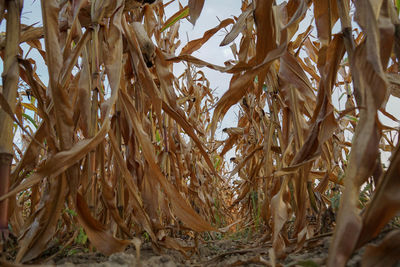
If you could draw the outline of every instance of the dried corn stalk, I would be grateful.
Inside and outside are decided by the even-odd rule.
[[[28,128],[21,133],[22,143],[14,146],[12,172],[8,180],[6,167],[0,179],[3,191],[10,182],[9,193],[0,192],[0,200],[10,200],[9,224],[13,234],[19,238],[19,247],[15,257],[16,262],[29,262],[57,245],[73,242],[80,231],[84,231],[92,245],[105,255],[124,250],[134,237],[148,237],[156,249],[163,247],[176,249],[186,254],[189,249],[180,245],[175,238],[184,235],[194,237],[196,233],[215,230],[228,224],[221,231],[250,228],[264,233],[260,241],[272,240],[271,258],[285,257],[290,244],[300,249],[307,238],[335,230],[328,261],[328,266],[344,266],[354,249],[368,242],[400,210],[396,199],[398,166],[397,129],[381,124],[377,111],[398,122],[385,108],[389,95],[398,96],[398,38],[399,22],[394,1],[319,1],[291,0],[278,4],[271,0],[242,1],[242,15],[225,19],[198,39],[188,42],[177,57],[179,20],[187,17],[194,25],[203,8],[204,1],[191,1],[166,20],[163,1],[70,1],[42,0],[43,28],[19,25],[18,1],[1,1],[0,18],[7,12],[7,33],[0,41],[4,72],[0,119],[0,127],[11,125],[11,114],[16,124]],[[191,56],[220,30],[229,29],[220,46],[230,45],[235,58],[222,67]],[[213,97],[209,81],[197,67],[207,67],[233,75],[228,89],[218,101]],[[16,49],[23,42],[40,53],[48,68],[49,81],[47,86],[37,73],[35,58],[22,59]],[[240,107],[237,124],[223,130],[228,136],[226,140],[215,140],[214,136],[219,122],[235,104]],[[173,75],[174,62],[186,62],[187,70],[179,78]],[[225,158],[230,149],[235,150],[234,169],[229,173]],[[393,152],[389,169],[383,169],[380,154]],[[365,259],[373,259],[382,252],[380,247],[369,250]],[[340,20],[342,29],[334,35],[334,24]],[[15,91],[19,75],[18,95],[10,95],[7,90]],[[337,99],[334,93],[340,91],[343,95]],[[313,21],[305,15],[311,10]],[[1,138],[2,146],[11,143]],[[358,27],[352,30],[352,22],[357,22]],[[9,140],[13,135],[10,131],[5,134]],[[361,217],[360,208],[366,209]]]

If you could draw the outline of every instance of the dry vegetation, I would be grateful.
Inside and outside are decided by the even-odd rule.
[[[294,249],[301,249],[307,240],[334,231],[326,265],[344,266],[353,252],[374,238],[400,209],[400,154],[397,143],[398,129],[382,124],[378,118],[378,111],[398,123],[397,119],[385,110],[389,95],[400,96],[400,77],[398,73],[400,24],[395,0],[291,0],[278,4],[271,0],[242,0],[241,16],[221,20],[219,25],[205,32],[202,38],[188,42],[178,56],[176,52],[181,43],[178,36],[179,20],[187,19],[194,24],[202,11],[204,0],[191,0],[171,17],[166,17],[163,9],[173,1],[107,0],[41,0],[43,27],[20,24],[22,0],[1,0],[0,17],[7,27],[0,39],[0,52],[4,65],[0,104],[0,221],[3,261],[37,262],[68,249],[75,244],[108,255],[125,250],[129,243],[139,247],[142,242],[150,241],[154,250],[173,249],[190,256],[204,240],[252,231],[258,244],[270,242],[269,263],[286,256]],[[234,58],[221,67],[190,56],[220,29],[227,30],[221,46],[230,45]],[[363,264],[372,266],[384,258],[391,264],[399,257],[388,254],[387,245],[398,246],[400,233],[394,230],[379,246],[370,246],[364,255]],[[233,74],[228,89],[220,99],[216,99],[200,66]],[[214,139],[218,124],[233,105],[240,105],[237,127],[223,129],[229,136],[225,141]],[[34,58],[22,56],[21,43],[39,52],[48,67],[49,83],[41,81]],[[332,104],[333,90],[340,90],[346,106],[340,110]],[[232,148],[238,157],[230,159],[236,168],[229,174],[225,155]],[[173,75],[173,67],[175,62],[185,62],[186,70],[179,78]],[[305,27],[299,27],[309,9],[314,19]],[[382,151],[392,154],[384,169],[380,159]],[[339,20],[342,28],[340,34],[332,34],[332,27]],[[13,145],[13,136],[18,132],[22,142]],[[184,246],[181,239],[194,240],[191,246]]]

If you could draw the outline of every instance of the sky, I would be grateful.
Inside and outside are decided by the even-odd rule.
[[[186,20],[181,20],[180,35],[182,41],[187,41],[186,33],[190,40],[196,39],[201,37],[205,31],[218,25],[220,20],[230,17],[240,15],[241,0],[223,0],[215,1],[207,0],[205,3],[202,13],[194,28],[191,23]],[[194,56],[211,63],[223,66],[225,61],[233,58],[229,45],[221,48],[219,45],[225,36],[224,30],[221,30],[215,35],[199,50],[191,54]],[[211,83],[211,88],[216,89],[215,93],[220,98],[228,88],[231,75],[222,73],[206,68],[202,68]],[[232,127],[236,126],[237,120],[238,107],[234,106],[228,112],[220,125],[220,129],[227,127]],[[400,99],[395,97],[391,96],[386,106],[386,110],[397,118],[400,118]],[[337,109],[344,110],[346,97],[339,98],[345,91],[338,88],[334,88],[334,92],[332,97],[333,103]],[[312,35],[316,37],[315,23],[312,20],[312,11],[309,10],[306,17],[300,25],[298,33],[302,33],[311,23],[315,26]],[[386,125],[398,128],[400,123],[393,121],[379,112],[379,119]],[[339,20],[334,26],[332,32],[336,33],[340,32],[341,28]],[[217,139],[225,139],[227,135],[218,130],[216,134]],[[175,12],[179,7],[177,2],[170,7],[171,12]],[[390,153],[383,153],[383,161],[385,161],[390,157]],[[234,156],[233,151],[230,151],[226,158]],[[184,7],[188,1],[180,1]],[[240,39],[240,35],[236,40],[237,45]],[[351,142],[351,136],[349,135],[347,137]],[[184,47],[185,42],[182,43],[181,47]],[[278,4],[284,1],[277,1]],[[177,52],[179,55],[180,48]],[[355,23],[354,27],[358,27]]]
[[[180,20],[180,36],[182,43],[176,54],[179,54],[181,50],[188,41],[202,37],[205,31],[218,25],[219,21],[231,17],[240,15],[241,0],[222,0],[214,1],[206,0],[201,15],[194,26],[186,19]],[[192,54],[194,56],[211,63],[223,66],[225,61],[233,59],[233,55],[229,46],[221,47],[219,45],[225,36],[226,32],[220,30],[200,49]],[[23,24],[29,25],[42,26],[40,0],[25,0],[21,20]],[[220,98],[228,88],[230,79],[232,75],[223,73],[206,68],[201,68],[211,83],[211,89],[215,89],[216,96]],[[39,68],[37,72],[46,84],[48,79],[47,69],[37,50],[31,50],[28,56],[35,59]],[[237,120],[235,114],[238,108],[232,108],[220,128],[230,127],[235,126]],[[179,10],[179,2],[176,1],[166,7],[166,20]],[[184,70],[184,66],[181,64],[175,64],[174,69],[174,73],[179,76]],[[5,32],[5,21],[0,26],[0,32]],[[25,57],[28,50],[28,46],[23,44],[24,55]],[[181,0],[180,2],[183,6],[187,6],[188,0]],[[218,138],[225,138],[220,130]],[[2,72],[2,63],[0,69]]]
[[[179,33],[182,43],[177,52],[178,55],[189,39],[189,41],[202,37],[205,31],[218,25],[220,21],[230,17],[240,15],[241,0],[206,0],[204,6],[203,10],[195,26],[185,19],[181,20]],[[226,32],[224,30],[220,30],[200,49],[192,54],[194,56],[211,63],[223,66],[225,61],[233,59],[233,56],[229,46],[221,47],[219,45],[225,36]],[[228,90],[231,74],[220,73],[205,67],[201,69],[209,80],[211,88],[219,98]],[[35,26],[41,26],[41,12],[39,0],[25,0],[22,15],[22,24],[31,25],[37,23]],[[232,127],[236,126],[237,120],[238,106],[234,106],[229,110],[216,133],[216,138],[220,140],[227,138],[227,135],[220,130],[226,127]],[[37,61],[38,67],[37,72],[46,84],[48,79],[47,69],[37,50],[31,50],[28,55]],[[396,117],[400,119],[400,98],[390,97],[387,107],[387,111]],[[345,96],[339,102],[339,98],[342,93],[339,89],[335,89],[333,96],[333,101],[336,108],[344,109]],[[166,8],[166,19],[173,15],[179,8],[179,2],[175,1]],[[312,16],[312,12],[308,11],[308,16],[300,26],[299,33],[304,31],[311,21]],[[380,115],[380,120],[385,124],[394,127],[398,127],[399,123],[395,122],[384,116]],[[179,76],[184,70],[183,64],[176,64],[174,67],[174,73]],[[340,23],[337,23],[333,30],[334,33],[340,31]],[[5,32],[5,20],[0,25],[0,32]],[[186,0],[180,0],[181,6],[186,6],[188,1]],[[28,46],[23,44],[24,56],[26,56]],[[228,154],[227,158],[234,156],[232,151]],[[237,44],[240,40],[240,35],[235,41]],[[0,71],[2,71],[2,64],[0,64]],[[315,29],[312,35],[316,36]],[[284,2],[279,0],[278,3]]]
[[[214,1],[206,0],[201,15],[194,26],[186,19],[181,20],[179,34],[182,42],[177,52],[178,55],[187,42],[202,37],[205,31],[219,25],[220,21],[233,16],[239,16],[241,13],[241,0],[222,0]],[[229,46],[221,47],[219,45],[225,36],[226,32],[220,30],[200,49],[192,54],[194,56],[211,63],[223,66],[225,61],[233,59],[233,55]],[[231,75],[212,70],[205,67],[201,69],[209,80],[211,88],[219,99],[228,89]],[[36,27],[42,26],[41,9],[39,0],[25,0],[21,18],[21,23],[27,25],[35,24]],[[47,68],[39,53],[35,50],[30,50],[26,44],[22,44],[24,55],[34,59],[38,65],[37,73],[45,84],[47,84],[48,78]],[[219,141],[229,137],[220,129],[236,126],[238,108],[233,106],[227,114],[217,130],[216,137]],[[166,20],[179,10],[179,1],[175,2],[166,7]],[[181,63],[174,65],[174,74],[178,76],[186,69]],[[0,32],[5,32],[5,20],[0,25]],[[181,0],[180,3],[184,6],[188,5],[188,0]],[[234,157],[232,150],[226,158]],[[2,72],[3,67],[0,63],[0,71]],[[43,40],[41,45],[45,46]]]
[[[204,32],[218,25],[223,20],[227,18],[238,17],[241,13],[241,0],[206,0],[201,14],[194,27],[187,19],[180,20],[180,36],[182,43],[176,54],[178,55],[188,40],[194,40],[202,37]],[[195,51],[192,55],[207,62],[221,66],[224,66],[225,61],[233,59],[233,55],[229,45],[222,47],[219,46],[227,33],[223,29],[219,31],[204,44],[201,49]],[[232,75],[216,71],[205,67],[201,69],[210,82],[211,89],[215,91],[216,97],[221,98],[224,92],[228,90],[230,80]],[[227,138],[227,134],[223,133],[220,130],[226,127],[236,127],[237,119],[238,107],[232,107],[220,125],[219,130],[216,134],[216,139],[223,139]],[[178,0],[166,8],[166,14],[174,14],[179,8]],[[175,74],[181,74],[184,70],[183,66],[177,64],[174,68]],[[185,7],[189,1],[184,0],[179,2]],[[238,43],[240,35],[235,42]]]

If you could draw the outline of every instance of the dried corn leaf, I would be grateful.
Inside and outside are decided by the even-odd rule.
[[[89,239],[98,250],[106,255],[110,255],[114,253],[124,251],[127,246],[131,243],[129,240],[121,240],[114,237],[109,233],[107,232],[106,228],[91,216],[90,211],[84,198],[78,193],[77,196],[76,208],[78,216],[77,217],[79,222],[83,227]]]

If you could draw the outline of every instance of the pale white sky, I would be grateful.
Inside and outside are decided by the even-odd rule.
[[[202,37],[205,31],[218,25],[220,20],[230,17],[240,15],[241,0],[206,0],[204,6],[202,13],[194,27],[190,22],[185,19],[180,21],[180,36],[182,44],[177,52],[178,54],[188,41]],[[200,49],[192,55],[214,64],[221,65],[226,61],[233,58],[231,51],[229,46],[219,47],[220,42],[222,41],[226,33],[224,30],[220,30]],[[39,0],[29,0],[24,2],[24,6],[22,14],[22,23],[28,25],[38,23],[34,26],[42,26],[41,9]],[[217,89],[215,92],[217,97],[221,97],[228,88],[231,75],[222,73],[206,68],[202,68],[202,70],[210,81],[212,89]],[[46,84],[48,80],[47,69],[39,54],[36,50],[31,50],[28,56],[34,58],[37,62],[38,68],[37,72]],[[222,128],[235,126],[236,122],[234,112],[238,109],[232,108],[222,124]],[[175,1],[166,8],[166,14],[167,18],[179,10],[179,2]],[[175,74],[180,74],[184,71],[184,67],[180,64],[176,64],[174,67]],[[5,31],[5,21],[0,26],[0,31]],[[187,6],[188,0],[179,1],[183,6]],[[225,138],[221,132],[217,138]],[[28,48],[28,45],[22,45],[23,48]],[[24,56],[28,50],[24,49]],[[0,71],[2,71],[2,64],[0,65]]]
[[[229,17],[240,15],[241,0],[206,0],[201,15],[194,26],[186,19],[180,20],[180,31],[181,45],[177,52],[177,55],[188,41],[202,37],[205,31],[218,25],[220,20],[223,20]],[[220,47],[219,45],[223,39],[226,33],[224,30],[220,30],[200,49],[192,55],[211,63],[223,66],[225,61],[234,58],[229,47],[230,46]],[[223,73],[206,68],[201,68],[210,82],[211,89],[215,90],[216,96],[219,98],[228,90],[229,82],[232,75]],[[42,26],[41,9],[39,0],[25,0],[21,18],[21,22],[26,25],[30,25],[35,24],[36,27]],[[26,44],[21,44],[25,55],[29,51],[29,58],[33,58],[36,62],[38,67],[37,72],[46,85],[48,81],[48,73],[47,68],[39,53],[35,50],[30,50]],[[234,106],[227,114],[221,125],[220,129],[236,126],[237,120],[236,114],[239,109]],[[166,20],[179,10],[179,2],[185,7],[189,0],[182,0],[170,4],[166,9]],[[180,75],[185,69],[183,64],[175,64],[174,71],[175,75]],[[217,139],[224,139],[228,136],[220,131],[222,130],[217,130]],[[5,20],[0,25],[0,32],[5,32]],[[3,69],[3,65],[0,63],[0,73]],[[227,158],[234,156],[231,151]],[[44,43],[42,39],[43,48]]]
[[[182,43],[176,54],[179,54],[180,50],[188,41],[202,37],[205,31],[218,25],[220,20],[223,20],[233,15],[237,16],[240,14],[241,0],[206,0],[202,13],[194,26],[185,19],[180,21],[180,38]],[[223,66],[225,61],[233,58],[229,45],[224,47],[219,46],[226,33],[224,30],[220,30],[200,49],[192,54],[194,56],[211,63]],[[228,89],[231,75],[222,73],[206,68],[201,68],[211,83],[211,88],[215,90],[216,96],[220,98]],[[22,23],[29,25],[39,23],[34,26],[41,26],[41,12],[39,0],[25,0],[22,15]],[[32,50],[28,55],[37,61],[38,67],[37,72],[41,77],[46,84],[48,79],[47,68],[36,50]],[[219,128],[231,127],[236,126],[237,120],[236,115],[239,107],[235,106],[230,109]],[[391,97],[387,107],[387,111],[396,117],[400,118],[400,98]],[[167,19],[179,9],[179,2],[175,1],[166,8]],[[299,33],[303,32],[310,22],[313,14],[309,10],[307,17],[300,26]],[[343,91],[335,89],[333,96],[333,101],[336,107],[339,108],[339,97]],[[384,116],[380,116],[381,121],[385,124],[396,127],[400,124],[395,122]],[[174,67],[175,74],[181,74],[184,69],[182,65],[176,64]],[[217,139],[224,139],[228,136],[219,130],[216,136]],[[5,20],[0,24],[0,31],[4,33],[5,27]],[[338,22],[334,28],[334,32],[340,31],[340,25]],[[344,108],[345,96],[340,102],[340,109]],[[188,0],[181,0],[180,2],[183,6],[187,5]],[[28,50],[24,48],[24,57]],[[241,37],[240,36],[236,40],[237,44]],[[228,158],[234,155],[230,153],[227,157]],[[316,36],[315,29],[312,35]],[[0,63],[0,72],[3,67]],[[21,47],[27,48],[26,44]],[[232,26],[227,26],[228,30]],[[278,3],[284,2],[279,0]]]
[[[205,31],[219,25],[220,21],[233,16],[239,16],[241,13],[241,0],[206,0],[201,15],[194,26],[186,19],[180,21],[180,36],[182,43],[176,54],[179,54],[181,50],[188,41],[202,37]],[[229,46],[219,47],[227,32],[221,29],[200,49],[191,55],[217,65],[224,66],[224,62],[228,60],[233,59],[233,55]],[[209,80],[211,88],[215,89],[216,97],[220,98],[228,89],[230,80],[232,75],[216,71],[205,67],[201,69]],[[238,107],[232,107],[220,125],[220,129],[227,127],[235,127],[237,123],[237,117]],[[179,5],[177,0],[166,8],[166,14],[172,14],[179,10]],[[177,74],[181,74],[185,69],[182,65],[176,64],[173,71]],[[223,139],[227,138],[227,134],[223,133],[219,130],[216,134],[216,139]],[[183,6],[186,6],[188,2],[187,0],[180,1]],[[236,40],[237,45],[239,43],[241,34]],[[231,26],[226,27],[229,30]]]

